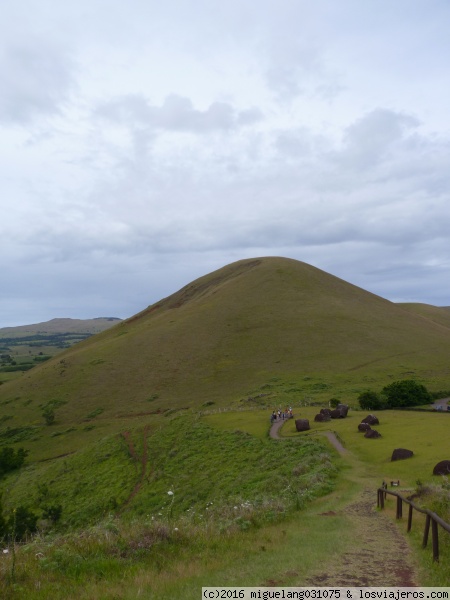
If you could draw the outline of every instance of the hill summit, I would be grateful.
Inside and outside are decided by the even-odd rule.
[[[348,389],[354,382],[377,381],[384,383],[409,376],[440,382],[447,374],[447,360],[450,350],[450,328],[357,287],[303,262],[285,258],[266,257],[237,261],[198,279],[127,320],[74,346],[14,381],[0,387],[0,400],[16,397],[27,398],[30,419],[44,398],[54,398],[61,402],[60,414],[76,420],[90,407],[101,406],[105,416],[111,417],[148,411],[150,398],[153,410],[200,406],[206,402],[228,405],[277,377],[297,382],[312,378],[341,384]]]

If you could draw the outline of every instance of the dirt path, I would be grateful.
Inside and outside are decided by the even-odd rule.
[[[328,565],[325,572],[314,575],[307,580],[307,585],[324,587],[329,586],[356,587],[370,586],[391,587],[415,587],[419,585],[408,544],[396,525],[388,516],[377,511],[374,504],[374,489],[366,489],[340,512],[323,513],[324,518],[331,519],[343,514],[349,517],[349,525],[352,529],[355,541],[354,545]]]
[[[281,428],[285,421],[281,420],[277,420],[272,423],[269,434],[271,438],[276,439],[281,439],[279,435],[279,429]]]
[[[370,586],[415,587],[419,585],[410,550],[405,538],[390,517],[376,509],[376,487],[366,473],[364,467],[355,456],[346,450],[333,432],[323,432],[335,449],[352,465],[352,479],[358,482],[360,490],[349,503],[336,510],[332,510],[319,514],[326,519],[348,517],[348,530],[352,532],[354,543],[340,555],[334,556],[331,549],[329,564],[322,566],[322,570],[308,578],[304,585],[323,587],[357,587]],[[271,425],[270,436],[274,439],[280,439],[279,431],[284,422],[279,420]],[[366,487],[369,480],[371,487]]]
[[[450,398],[443,398],[445,399],[436,400],[433,405],[433,407],[437,409],[440,407],[442,408],[440,409],[446,411],[447,409],[448,404],[450,400]]]
[[[141,488],[146,475],[148,456],[147,445],[147,441],[149,426],[145,426],[143,433],[143,452],[141,457],[138,456],[128,431],[123,433],[122,436],[125,440],[127,444],[130,455],[136,462],[140,462],[142,467],[139,479],[129,496],[119,510],[119,515],[123,512],[131,502]]]
[[[324,432],[324,434],[330,442],[340,454],[346,454],[347,451],[338,439],[334,433],[329,431]],[[286,421],[279,420],[272,423],[270,430],[270,437],[274,439],[282,439],[279,434],[279,430]]]

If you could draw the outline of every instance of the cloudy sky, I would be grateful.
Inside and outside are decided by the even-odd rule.
[[[80,0],[71,3],[54,0],[3,0],[0,24],[0,245],[0,327],[38,322],[57,317],[87,318],[99,316],[128,317],[200,276],[241,258],[278,255],[302,260],[390,300],[450,305],[450,35],[450,3],[446,0],[245,0]]]

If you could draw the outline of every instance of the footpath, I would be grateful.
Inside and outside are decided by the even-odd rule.
[[[348,546],[337,554],[330,547],[329,560],[321,565],[317,571],[311,574],[303,585],[326,587],[362,587],[366,586],[385,587],[414,587],[419,586],[418,574],[414,559],[406,538],[401,529],[387,514],[376,510],[376,482],[368,475],[364,466],[352,453],[345,449],[333,432],[325,432],[326,437],[350,468],[345,476],[350,494],[333,494],[328,503],[324,501],[323,512],[316,512],[314,517],[319,516],[329,520],[331,528],[333,519],[344,519],[346,531],[350,533]],[[278,432],[285,422],[281,420],[273,423],[269,432],[272,438],[282,440]]]

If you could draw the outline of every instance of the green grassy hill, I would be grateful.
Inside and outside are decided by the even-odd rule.
[[[149,569],[163,578],[167,564],[181,565],[201,553],[217,561],[225,540],[236,540],[237,533],[261,527],[261,532],[334,488],[340,461],[320,436],[300,436],[280,442],[267,438],[270,409],[292,403],[296,412],[315,402],[327,403],[331,396],[355,406],[358,393],[368,388],[377,390],[396,379],[412,378],[424,383],[430,390],[448,389],[450,332],[444,317],[430,309],[427,314],[390,302],[302,262],[281,258],[260,258],[235,262],[195,281],[130,318],[71,347],[16,379],[0,385],[0,445],[29,450],[25,466],[4,476],[0,482],[4,514],[8,517],[16,506],[28,506],[42,516],[47,506],[62,506],[61,531],[102,522],[101,529],[68,537],[31,546],[32,568],[23,557],[23,580],[31,590],[34,575],[50,590],[56,581],[100,581],[123,577],[123,566]],[[230,407],[236,412],[229,420],[218,414],[208,420],[198,414]],[[418,437],[414,452],[433,442]],[[0,567],[0,582],[11,572]],[[55,419],[50,425],[44,415],[53,412]],[[369,471],[379,479],[381,473],[378,467]],[[89,551],[86,540],[98,539]],[[41,554],[46,558],[38,565],[34,557]],[[245,413],[241,408],[265,409]],[[177,533],[171,530],[173,519],[177,522]],[[60,597],[70,597],[65,587]],[[258,547],[267,548],[264,539]]]
[[[265,394],[267,403],[273,398],[293,402],[308,398],[336,397],[350,401],[363,389],[383,385],[398,378],[416,378],[437,389],[444,389],[449,372],[450,332],[449,328],[361,289],[302,262],[281,258],[262,258],[234,263],[201,278],[129,319],[80,343],[13,381],[0,386],[0,416],[11,415],[10,428],[40,422],[43,405],[53,402],[59,427],[79,426],[95,412],[96,422],[120,427],[124,419],[201,406],[213,402],[216,406],[247,405],[249,399]]]

